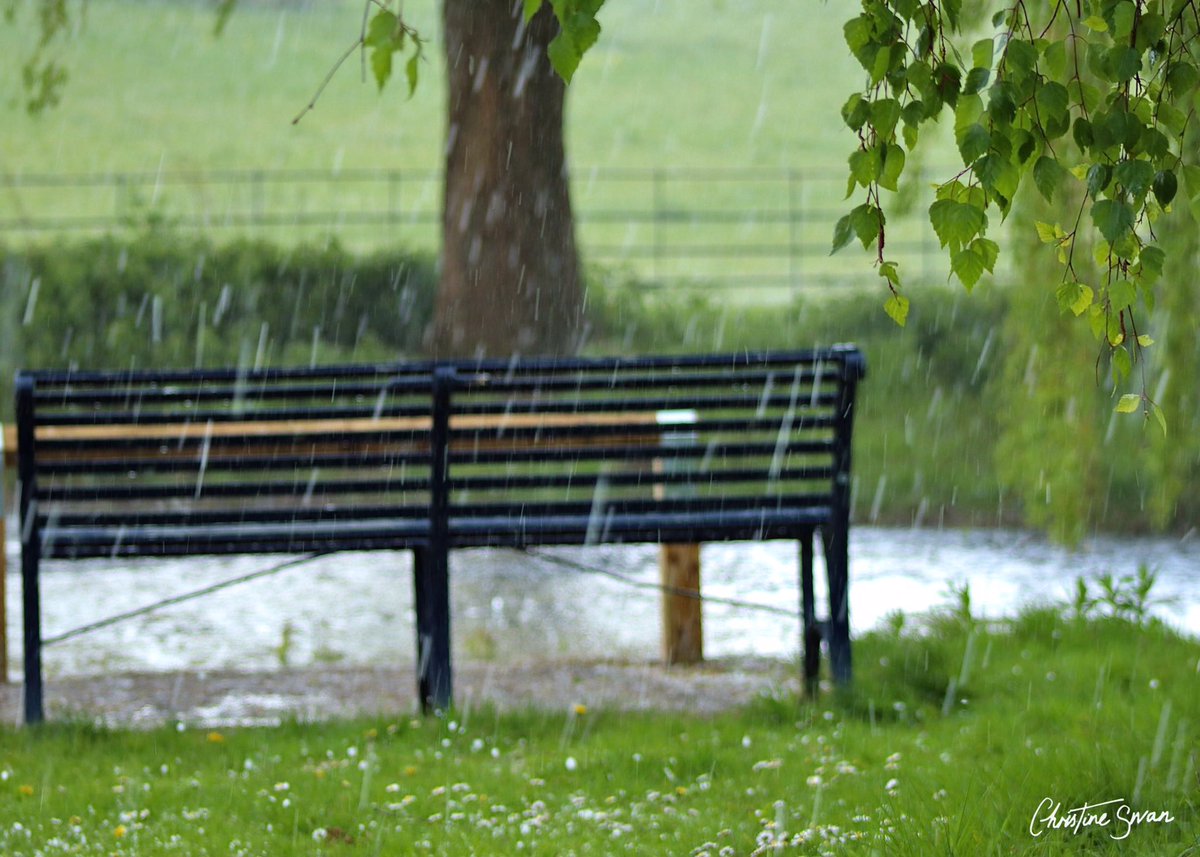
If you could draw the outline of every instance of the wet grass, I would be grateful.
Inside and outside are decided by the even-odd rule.
[[[1029,609],[1012,621],[982,624],[959,607],[918,621],[900,619],[856,642],[857,682],[851,694],[824,692],[816,705],[768,695],[746,709],[709,719],[677,714],[628,714],[588,708],[586,698],[566,710],[500,714],[480,708],[425,720],[406,717],[256,729],[167,728],[149,732],[110,732],[78,722],[0,733],[0,851],[14,855],[41,853],[220,854],[610,854],[947,854],[1176,854],[1198,842],[1195,724],[1200,720],[1199,645],[1156,624],[1142,626],[1117,618],[1067,619],[1059,609]],[[1057,829],[1044,822],[1057,801],[1061,820],[1072,807],[1110,800],[1108,823]],[[1131,826],[1131,811],[1157,813]]]

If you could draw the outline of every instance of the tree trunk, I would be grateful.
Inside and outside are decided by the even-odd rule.
[[[573,352],[580,343],[582,294],[563,140],[565,86],[547,61],[546,48],[559,29],[549,3],[526,25],[522,0],[443,0],[449,95],[441,273],[429,350],[438,356],[506,356],[517,353],[555,355]]]

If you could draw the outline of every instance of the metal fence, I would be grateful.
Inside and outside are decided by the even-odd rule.
[[[855,203],[845,200],[845,168],[823,169],[728,168],[575,169],[572,177],[579,243],[588,261],[622,269],[648,283],[747,288],[752,295],[861,282],[870,277],[869,259],[853,246],[830,258],[829,251],[834,222]],[[229,170],[198,172],[130,172],[87,174],[21,174],[0,176],[0,241],[11,245],[56,235],[118,232],[158,224],[181,230],[220,235],[269,235],[288,241],[334,237],[356,250],[399,245],[416,249],[437,249],[440,224],[441,173],[433,170],[403,169],[340,170]],[[888,257],[899,261],[907,279],[945,280],[946,272],[934,235],[921,215],[893,217],[888,228]]]

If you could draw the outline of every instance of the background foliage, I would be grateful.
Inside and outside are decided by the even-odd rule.
[[[874,295],[857,291],[842,298],[798,299],[782,308],[729,303],[718,294],[670,292],[613,269],[588,269],[588,350],[597,353],[648,353],[803,347],[855,340],[867,351],[870,375],[864,386],[856,426],[854,505],[858,521],[935,525],[1031,523],[1070,541],[1097,527],[1129,531],[1184,530],[1200,517],[1200,487],[1185,476],[1198,454],[1196,437],[1177,437],[1163,447],[1141,425],[1114,419],[1101,389],[1075,385],[1057,369],[1083,332],[1065,336],[1040,289],[924,290],[903,330],[880,312]],[[60,242],[0,253],[0,415],[11,419],[11,376],[16,367],[158,368],[229,365],[245,366],[390,360],[421,355],[436,283],[435,262],[429,254],[398,250],[357,256],[330,244],[285,248],[259,240],[217,244],[156,229],[132,238]],[[1145,475],[1164,461],[1175,462],[1177,494]],[[1194,339],[1181,335],[1178,346],[1195,360]],[[1185,378],[1177,390],[1196,407]]]

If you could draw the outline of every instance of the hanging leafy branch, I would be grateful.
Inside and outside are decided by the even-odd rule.
[[[37,23],[37,36],[21,65],[21,75],[25,98],[25,109],[33,115],[59,104],[68,73],[55,56],[55,49],[60,38],[69,28],[71,21],[71,12],[68,0],[2,0],[3,20],[12,25],[26,6],[32,6]],[[80,0],[80,16],[86,7],[86,0]]]
[[[395,55],[409,53],[404,65],[409,97],[415,92],[427,40],[402,17],[402,3],[396,2],[394,12],[392,0],[365,0],[361,34],[332,66],[308,104],[293,120],[294,125],[311,111],[338,70],[358,50],[364,51],[364,77],[366,51],[370,50],[370,65],[373,76],[381,92],[392,76]],[[548,47],[548,56],[555,71],[569,84],[584,54],[599,38],[601,27],[595,16],[606,0],[548,0],[561,29]],[[523,15],[526,22],[531,21],[547,0],[523,0]],[[237,0],[221,0],[222,4],[232,4]]]
[[[1139,330],[1138,317],[1154,308],[1154,285],[1162,273],[1166,252],[1156,242],[1154,223],[1172,204],[1182,184],[1193,210],[1200,209],[1200,167],[1181,161],[1183,136],[1194,117],[1198,72],[1195,57],[1200,16],[1195,0],[1014,0],[991,17],[992,32],[963,52],[956,43],[970,24],[962,19],[962,0],[863,0],[860,13],[843,27],[847,45],[866,73],[866,85],[845,102],[841,116],[859,139],[849,161],[848,197],[859,190],[866,198],[836,223],[833,252],[857,239],[873,253],[891,294],[884,308],[901,325],[908,311],[897,264],[887,257],[881,191],[894,190],[923,129],[949,111],[963,168],[937,186],[928,217],[957,279],[969,290],[998,262],[999,246],[987,236],[992,216],[1007,217],[1019,188],[1030,181],[1047,201],[1071,196],[1062,192],[1065,183],[1076,182],[1083,192],[1083,206],[1065,213],[1065,223],[1038,223],[1038,237],[1058,250],[1063,275],[1054,290],[1061,310],[1086,319],[1097,339],[1110,351],[1113,379],[1118,385],[1131,374],[1134,359],[1153,341]],[[1073,262],[1080,229],[1092,230],[1102,273],[1098,282],[1087,282]],[[1146,394],[1123,395],[1116,410],[1162,414]]]

